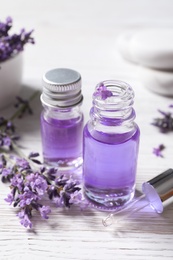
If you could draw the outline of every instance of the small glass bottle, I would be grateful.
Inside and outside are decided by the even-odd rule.
[[[69,170],[74,169],[82,165],[82,143],[83,121],[83,115],[80,108],[83,98],[81,91],[81,75],[76,71],[70,69],[64,68],[60,68],[51,70],[45,73],[43,77],[43,92],[41,96],[41,101],[44,109],[41,115],[41,128],[42,142],[44,162],[49,165],[58,166],[60,170]]]
[[[134,93],[131,87],[126,82],[110,80],[111,81],[105,81],[98,84],[93,95],[93,106],[90,111],[90,116],[91,118],[84,128],[83,159],[83,183],[84,193],[87,199],[96,207],[102,210],[118,210],[126,205],[134,196],[136,172],[140,131],[138,127],[134,121],[135,117],[135,112],[132,107],[133,103]]]

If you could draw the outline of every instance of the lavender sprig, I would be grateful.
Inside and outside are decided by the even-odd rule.
[[[19,136],[15,134],[15,130],[16,128],[13,122],[14,119],[17,118],[22,118],[22,116],[28,112],[30,114],[32,114],[32,110],[30,106],[30,102],[37,96],[39,92],[37,91],[35,91],[28,100],[24,100],[20,97],[17,98],[18,100],[17,106],[18,110],[8,119],[3,118],[5,117],[0,117],[0,149],[3,150],[14,150],[15,143],[19,138]]]
[[[19,210],[17,215],[20,219],[20,223],[25,227],[31,228],[32,224],[31,220],[33,215],[34,210],[38,212],[42,218],[46,219],[50,218],[48,216],[51,212],[50,206],[44,205],[44,202],[46,197],[54,202],[56,206],[61,207],[65,207],[70,208],[74,204],[78,204],[82,202],[82,196],[78,181],[66,177],[62,175],[58,175],[58,170],[54,168],[53,169],[49,169],[45,167],[41,167],[40,169],[34,169],[30,164],[29,160],[23,159],[16,156],[8,156],[3,154],[0,158],[1,172],[0,170],[1,178],[5,181],[11,182],[10,183],[11,192],[6,196],[8,197],[4,200],[15,207],[18,207]],[[53,178],[51,177],[53,172]]]
[[[12,26],[12,21],[11,17],[7,17],[6,19],[6,23],[0,22],[0,37],[7,36],[8,34],[8,32]]]
[[[12,26],[12,19],[11,17],[7,17],[5,23],[1,22],[0,23],[0,62],[4,61],[8,59],[18,53],[22,51],[23,51],[25,45],[28,43],[34,44],[35,43],[33,37],[31,36],[33,32],[33,30],[29,31],[31,32],[26,32],[25,29],[22,29],[20,33],[18,34],[9,35],[9,32]]]
[[[162,116],[163,117],[159,117],[155,119],[154,120],[152,124],[153,125],[159,128],[162,133],[166,133],[172,131],[173,131],[173,120],[172,113],[168,112],[165,112],[161,110],[158,110],[158,111]]]
[[[14,207],[18,208],[18,216],[22,225],[27,228],[33,228],[32,220],[33,212],[37,211],[43,219],[48,219],[51,212],[50,206],[44,203],[46,198],[54,202],[56,206],[70,208],[74,204],[78,204],[82,207],[87,206],[87,202],[83,199],[79,182],[71,178],[68,178],[63,175],[60,175],[56,168],[47,168],[37,159],[40,154],[31,152],[27,159],[26,157],[15,143],[13,138],[15,131],[15,127],[12,121],[17,117],[21,118],[26,112],[31,113],[30,101],[39,93],[35,92],[30,98],[29,101],[18,98],[17,110],[12,117],[8,120],[2,117],[0,119],[0,148],[7,151],[0,154],[0,172],[2,183],[10,182],[10,192],[4,200]],[[11,154],[12,151],[17,153],[19,155]]]

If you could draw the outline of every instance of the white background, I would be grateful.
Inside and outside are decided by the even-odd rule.
[[[34,46],[29,45],[25,47],[24,58],[23,87],[21,95],[26,98],[36,89],[41,89],[41,79],[44,72],[55,67],[68,67],[78,71],[82,74],[84,99],[83,108],[86,122],[89,117],[89,110],[91,106],[91,98],[95,85],[102,80],[111,79],[117,79],[125,81],[132,85],[136,94],[135,105],[137,116],[136,120],[141,130],[141,138],[136,185],[137,190],[141,191],[142,183],[172,166],[173,148],[172,133],[164,135],[151,125],[152,119],[158,116],[157,109],[167,110],[169,104],[173,103],[172,99],[157,95],[146,89],[138,76],[138,68],[122,59],[117,48],[117,39],[118,35],[128,30],[140,30],[144,28],[173,27],[173,2],[169,0],[84,0],[46,0],[42,1],[0,0],[0,20],[3,21],[8,15],[12,16],[14,23],[14,31],[18,32],[23,26],[27,30],[34,29],[34,37],[36,42]],[[0,185],[0,259],[61,259],[76,259],[95,260],[106,259],[110,260],[119,259],[173,259],[172,241],[173,237],[173,210],[171,204],[165,211],[163,215],[157,215],[148,207],[144,210],[107,228],[102,226],[102,219],[108,213],[87,210],[83,213],[78,209],[67,210],[54,209],[49,221],[40,221],[34,218],[35,231],[27,231],[19,223],[15,210],[4,202],[4,198],[8,192],[8,186]],[[41,142],[39,126],[39,118],[41,110],[40,98],[31,103],[35,114],[16,121],[18,133],[22,136],[20,143],[25,154],[35,150],[41,152]],[[153,147],[157,147],[161,143],[165,144],[164,158],[157,158],[152,153]],[[1,115],[10,116],[14,111],[13,105],[2,111]]]

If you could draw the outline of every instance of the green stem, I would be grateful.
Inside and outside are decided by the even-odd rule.
[[[12,145],[13,149],[18,155],[19,156],[24,159],[28,161],[28,159],[33,168],[35,168],[35,164],[31,161],[33,160],[29,160],[19,148],[15,143],[15,142],[12,141]],[[6,121],[9,122],[7,121],[12,121],[17,117],[18,117],[25,106],[25,104],[23,104],[11,117],[9,120]],[[39,93],[39,91],[35,91],[30,97],[28,100],[29,102],[33,100]],[[0,128],[2,131],[4,126],[5,128],[5,124],[1,126]],[[4,149],[0,148],[0,153],[3,152],[3,153],[6,152],[2,150]]]
[[[25,105],[23,105],[20,107],[21,108],[17,110],[12,116],[9,120],[12,121],[17,117],[19,116]],[[39,91],[35,91],[28,100],[29,102],[33,100],[39,93]]]

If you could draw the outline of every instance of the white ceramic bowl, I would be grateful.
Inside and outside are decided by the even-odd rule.
[[[18,95],[21,88],[23,62],[23,55],[21,52],[13,57],[5,61],[1,62],[0,63],[0,109],[4,108],[11,104],[13,102],[15,103],[16,96]]]

